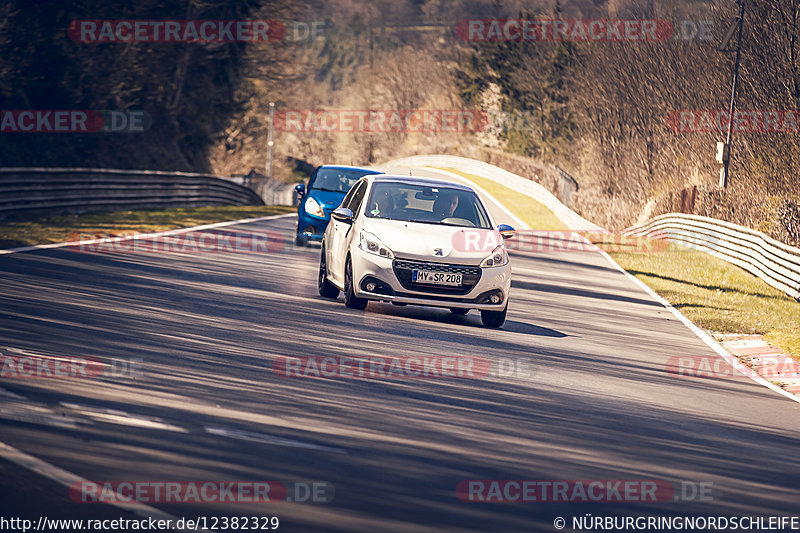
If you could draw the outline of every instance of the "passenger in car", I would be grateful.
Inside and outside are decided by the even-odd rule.
[[[373,209],[369,212],[374,216],[384,218],[389,218],[395,207],[394,199],[388,190],[384,190],[381,194],[379,199],[375,203]]]

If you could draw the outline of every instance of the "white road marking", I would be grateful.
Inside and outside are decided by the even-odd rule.
[[[68,488],[77,483],[90,483],[90,481],[21,451],[0,441],[0,457],[12,462],[24,468],[62,485]],[[156,508],[137,502],[109,502],[108,504],[126,511],[131,512],[138,516],[145,518],[151,517],[157,520],[172,520],[174,524],[178,520],[173,516]]]
[[[100,408],[94,408],[66,402],[59,402],[62,406],[77,412],[79,414],[97,421],[128,426],[170,431],[181,433],[189,433],[185,428],[163,422],[161,418],[136,415],[132,415],[123,411]]]
[[[251,432],[240,430],[205,426],[204,429],[209,434],[241,440],[271,444],[282,446],[295,447],[345,454],[348,452],[340,448],[324,446],[260,433]]]
[[[32,402],[24,398],[20,399],[5,400],[0,406],[0,418],[22,422],[62,428],[77,428],[79,420],[74,418],[57,414],[44,404],[36,402]]]

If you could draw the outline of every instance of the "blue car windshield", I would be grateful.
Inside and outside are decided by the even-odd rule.
[[[394,182],[376,182],[372,189],[365,216],[371,218],[379,218],[429,224],[487,229],[491,228],[490,220],[478,196],[472,191],[460,189]]]
[[[355,170],[328,168],[320,168],[317,172],[315,177],[309,187],[312,190],[318,190],[346,194],[352,186],[362,177],[373,172],[361,170]]]

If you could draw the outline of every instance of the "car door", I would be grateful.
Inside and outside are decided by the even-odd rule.
[[[337,239],[338,229],[342,224],[332,217],[331,218],[324,234],[324,250],[328,273],[330,278],[336,282],[341,283],[339,272],[337,254],[335,253],[337,248]],[[346,207],[348,206],[356,190],[357,183],[346,195],[339,207]]]
[[[336,282],[343,285],[344,279],[344,268],[348,245],[351,239],[349,238],[353,230],[353,224],[342,222],[332,218],[330,224],[333,224],[332,243],[326,243],[326,253],[329,253],[329,262],[330,268],[329,272]],[[363,200],[367,187],[367,180],[361,180],[355,184],[344,200],[341,206],[350,209],[354,214],[354,220],[357,215],[359,208]]]

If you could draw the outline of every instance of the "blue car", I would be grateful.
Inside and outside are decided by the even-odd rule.
[[[349,166],[324,165],[316,168],[309,181],[308,188],[302,183],[297,185],[295,189],[299,196],[298,218],[295,242],[297,246],[303,246],[309,241],[321,241],[324,232],[330,220],[331,212],[339,206],[352,185],[365,175],[384,174],[381,171]]]

